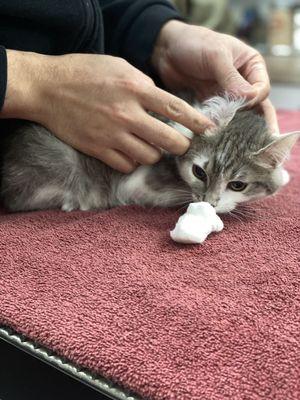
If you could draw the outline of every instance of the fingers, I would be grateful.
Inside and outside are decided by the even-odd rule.
[[[249,47],[244,64],[238,70],[235,66],[232,59],[226,54],[222,57],[217,57],[212,67],[213,67],[217,81],[224,90],[240,96],[244,96],[249,100],[248,104],[249,108],[261,102],[268,96],[270,89],[270,83],[265,63],[263,57],[258,53]]]
[[[215,76],[217,81],[221,88],[227,92],[232,93],[238,96],[244,96],[251,99],[256,96],[256,90],[238,71],[234,65],[232,59],[225,54],[222,58],[217,56],[215,62],[212,66],[214,70]]]
[[[107,149],[103,150],[98,158],[106,164],[122,173],[129,173],[133,171],[137,166],[137,164],[131,159],[124,154],[122,153],[117,150],[111,149]]]
[[[173,154],[181,155],[185,153],[189,148],[190,142],[187,138],[173,128],[153,117],[147,114],[146,114],[141,121],[138,126],[135,127],[136,131],[134,133],[147,142],[152,144],[165,150]]]
[[[153,164],[157,162],[161,157],[161,152],[155,147],[149,144],[132,134],[124,132],[118,141],[118,145],[117,149],[124,153],[131,159],[135,160],[139,163],[145,165]]]
[[[271,132],[277,134],[280,132],[277,118],[276,111],[273,105],[269,99],[265,100],[259,104],[259,107],[264,115]]]
[[[255,52],[253,56],[248,60],[244,67],[241,68],[241,72],[245,78],[252,86],[256,91],[256,96],[249,105],[252,106],[261,102],[267,97],[270,91],[270,82],[267,70],[264,59],[260,54]]]
[[[187,103],[181,99],[163,90],[156,87],[149,87],[142,95],[142,104],[146,110],[155,112],[158,114],[168,118],[183,125],[196,133],[202,133],[206,128],[214,126],[213,122],[206,117]]]

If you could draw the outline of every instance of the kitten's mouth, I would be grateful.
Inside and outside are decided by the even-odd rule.
[[[192,196],[194,202],[199,202],[203,201],[203,195],[201,195],[193,193]]]

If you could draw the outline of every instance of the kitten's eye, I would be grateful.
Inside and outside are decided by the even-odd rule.
[[[245,183],[241,181],[233,181],[228,183],[228,187],[230,190],[237,191],[242,191],[247,187],[247,183]]]
[[[199,179],[204,182],[207,182],[207,176],[205,171],[199,166],[195,164],[194,163],[192,170],[194,175]]]

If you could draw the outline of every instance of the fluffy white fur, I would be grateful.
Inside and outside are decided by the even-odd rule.
[[[232,119],[237,111],[246,105],[246,100],[242,98],[236,98],[233,96],[225,93],[224,97],[218,96],[213,97],[202,103],[196,102],[194,106],[200,112],[214,122],[218,127],[222,127],[227,125]],[[175,129],[189,139],[193,138],[193,132],[179,123],[173,122],[172,125]],[[212,128],[212,133],[214,130]],[[206,133],[209,134],[209,131]]]
[[[222,127],[227,125],[233,118],[237,111],[246,105],[246,100],[243,98],[236,98],[233,96],[225,93],[224,97],[218,96],[213,97],[209,99],[203,103],[198,103],[195,108],[201,112],[216,124],[217,126]]]

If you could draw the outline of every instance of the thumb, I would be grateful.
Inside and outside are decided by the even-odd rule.
[[[224,57],[223,59],[219,58],[215,61],[214,66],[214,70],[216,79],[219,84],[226,92],[233,93],[234,95],[246,97],[249,100],[254,98],[257,94],[257,90],[250,83],[245,80],[235,67],[230,59]]]

